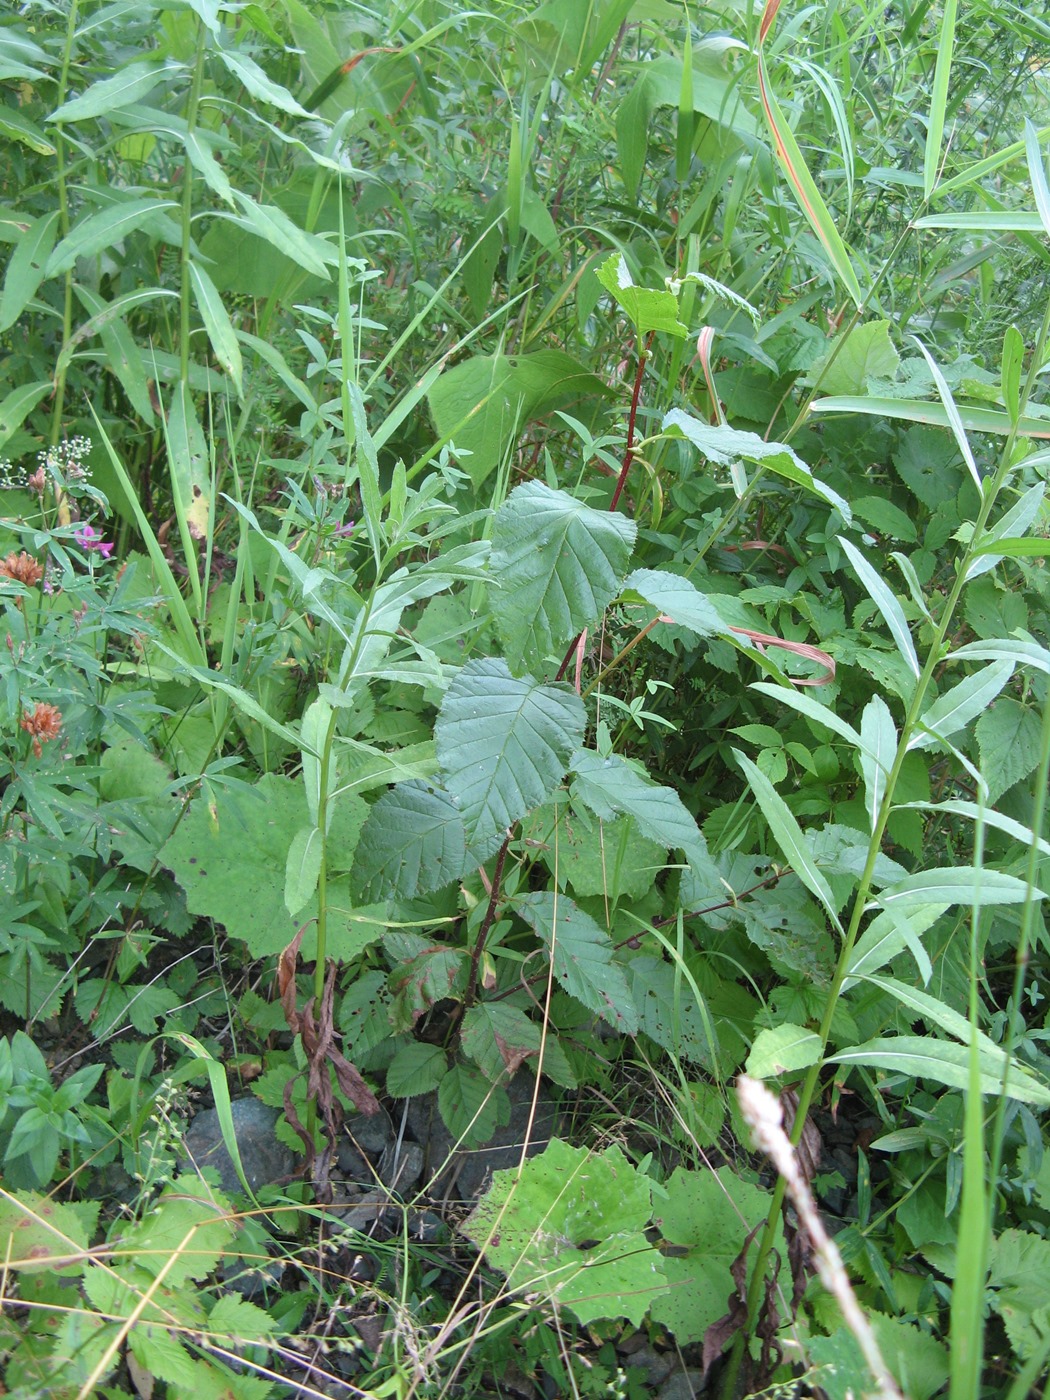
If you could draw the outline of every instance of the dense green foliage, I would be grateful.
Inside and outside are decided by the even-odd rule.
[[[861,1353],[737,1111],[732,1084],[742,1070],[776,1088],[877,1344],[906,1395],[1022,1399],[1050,1367],[1050,1172],[1040,1116],[1050,1103],[1045,1017],[1050,657],[1046,479],[1050,460],[1046,25],[1002,5],[785,10],[647,0],[324,3],[64,0],[0,18],[0,450],[3,454],[0,688],[0,1242],[7,1262],[0,1339],[10,1396],[351,1394],[318,1359],[349,1309],[383,1323],[352,1369],[356,1395],[498,1394],[508,1351],[533,1394],[651,1394],[616,1358],[632,1333],[688,1349],[726,1397],[806,1377],[835,1400],[872,1385]],[[333,1263],[333,1160],[347,1117],[431,1093],[453,1142],[480,1148],[511,1118],[510,1081],[553,1084],[573,1111],[573,1137],[495,1181],[441,1249],[411,1237],[427,1183],[401,1201],[403,1224],[366,1285]],[[192,1095],[211,1098],[232,1148],[231,1098],[251,1092],[283,1114],[278,1134],[301,1155],[298,1179],[235,1196],[175,1168]],[[844,1156],[820,1148],[841,1120],[853,1130]],[[243,1297],[228,1282],[254,1268],[262,1281]]]

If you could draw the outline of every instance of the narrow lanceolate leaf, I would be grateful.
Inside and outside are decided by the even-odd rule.
[[[51,122],[74,122],[92,118],[142,101],[163,78],[183,72],[183,65],[175,63],[161,66],[144,62],[130,63],[115,75],[96,82],[82,94],[66,102],[52,113],[47,120]]]
[[[897,399],[887,397],[843,395],[821,398],[810,405],[810,412],[818,416],[827,413],[854,413],[872,417],[909,421],[949,428],[951,424],[943,403],[923,400]],[[1038,439],[1050,439],[1050,422],[1025,415],[1015,425],[1008,413],[1001,410],[965,405],[956,405],[958,417],[965,430],[1002,435],[1008,434],[1017,429],[1022,436]]]
[[[376,903],[391,897],[409,899],[438,889],[464,876],[471,865],[461,813],[446,791],[416,779],[401,783],[380,797],[370,810],[355,853],[351,885],[362,904]]]
[[[320,237],[306,232],[296,224],[279,207],[260,204],[235,189],[233,194],[241,213],[241,217],[225,216],[268,242],[315,276],[327,280],[331,277],[327,267],[338,260],[335,251]]]
[[[1025,145],[1029,171],[1037,209],[1044,231],[1050,237],[1050,189],[1048,185],[1045,167],[1039,143],[1039,134],[1030,120],[1025,118]]]
[[[492,608],[510,667],[538,665],[552,653],[560,652],[581,629],[592,626],[615,596],[626,572],[637,533],[637,524],[619,513],[595,510],[562,491],[553,490],[541,482],[528,482],[515,488],[497,513],[493,525],[491,569],[495,586],[490,591]]]
[[[47,263],[46,276],[52,277],[72,267],[78,257],[90,257],[115,244],[146,224],[157,215],[176,208],[175,201],[141,198],[123,200],[84,218],[75,225],[68,236],[55,247]]]
[[[947,905],[980,906],[1024,903],[1029,888],[1024,881],[1003,872],[970,866],[931,868],[914,874],[881,892],[878,902],[884,909],[897,908],[910,909],[918,905],[942,902]],[[1032,888],[1033,897],[1040,900],[1047,897],[1043,891]]]
[[[860,754],[860,761],[865,790],[865,805],[870,827],[874,831],[885,794],[888,777],[895,758],[898,739],[892,716],[884,700],[876,695],[864,709],[861,721],[861,736],[864,744]]]
[[[817,867],[805,836],[787,805],[765,775],[739,751],[734,749],[734,755],[741,767],[777,844],[798,877],[822,904],[833,925],[841,932],[841,926],[836,913],[835,901],[829,886]]]
[[[936,184],[941,160],[941,150],[954,43],[957,6],[957,0],[945,0],[931,99],[924,158],[923,190],[925,200],[929,200]]]
[[[927,349],[917,337],[913,337],[927,363],[941,399],[954,438],[979,493],[983,494],[983,490],[980,475],[954,398],[941,370]]]
[[[185,520],[194,539],[204,539],[208,535],[211,518],[211,482],[207,443],[199,421],[188,384],[181,380],[173,391],[167,419],[167,440],[172,487],[177,511]]]
[[[909,750],[930,747],[961,729],[984,712],[1010,679],[1014,669],[1013,662],[1004,660],[992,663],[962,680],[934,702],[919,720],[923,730],[913,735],[908,744]]]
[[[849,559],[858,577],[881,614],[901,654],[916,678],[920,675],[920,668],[908,625],[898,600],[879,574],[861,553],[849,540],[839,536],[838,541]]]
[[[636,593],[646,602],[676,623],[703,637],[724,635],[728,630],[707,598],[687,579],[665,570],[649,569],[636,569],[624,580],[623,594]]]
[[[320,871],[322,850],[322,836],[319,827],[311,825],[300,828],[294,835],[287,855],[284,900],[286,909],[293,918],[313,897],[316,890]]]
[[[543,685],[530,676],[514,678],[503,660],[483,657],[464,665],[446,692],[435,726],[436,749],[448,792],[459,806],[470,846],[488,855],[498,846],[511,825],[545,800],[564,777],[572,752],[582,742],[587,714],[578,695],[568,685]]]
[[[45,267],[55,243],[58,228],[59,210],[54,210],[33,221],[22,235],[8,263],[0,305],[0,332],[5,331],[13,325],[36,292],[44,276]]]
[[[191,260],[189,266],[195,300],[216,359],[225,372],[229,375],[239,396],[243,396],[243,367],[239,343],[221,296],[207,272],[196,261]]]
[[[830,1057],[829,1061],[847,1066],[855,1065],[886,1070],[912,1079],[927,1078],[956,1089],[969,1088],[969,1046],[930,1037],[903,1036],[875,1039],[860,1045],[849,1047]],[[1007,1096],[1040,1106],[1050,1105],[1050,1090],[1012,1061],[1007,1086]],[[978,1051],[980,1070],[980,1088],[982,1093],[997,1096],[1002,1090],[1003,1071],[998,1061]]]
[[[590,750],[578,749],[572,756],[569,765],[574,775],[571,790],[572,801],[583,804],[602,820],[608,821],[621,814],[633,817],[643,835],[666,848],[687,852],[703,847],[703,838],[695,822],[676,793],[669,788],[657,785],[618,755],[604,757]]]
[[[709,460],[728,467],[740,460],[754,463],[817,496],[838,510],[844,521],[851,522],[852,515],[849,505],[837,492],[813,476],[808,466],[786,443],[766,441],[757,434],[723,425],[710,425],[679,409],[672,409],[663,418],[662,429],[677,428]]]
[[[1042,672],[1050,674],[1050,650],[1034,642],[1007,640],[969,643],[949,654],[948,660],[965,659],[988,660],[1009,659],[1014,660],[1017,664],[1030,666]]]
[[[847,990],[857,979],[869,976],[906,949],[913,954],[925,986],[932,975],[932,962],[921,941],[921,937],[950,906],[946,903],[919,905],[906,910],[891,909],[882,911],[873,919],[856,944],[849,962],[848,974],[843,982],[842,991]]]
[[[838,734],[855,748],[861,750],[865,745],[864,735],[859,733],[827,705],[785,686],[769,682],[753,682],[750,688],[760,692],[772,699],[776,705],[787,705],[817,723]],[[872,757],[877,752],[872,749]]]
[[[2,447],[21,425],[23,421],[44,396],[53,390],[53,384],[49,380],[35,383],[25,384],[10,392],[0,403],[0,447]]]
[[[961,799],[948,799],[941,802],[916,802],[900,804],[901,808],[911,808],[933,812],[942,812],[963,817],[974,822],[982,822],[1007,834],[1027,848],[1035,844],[1043,855],[1050,856],[1050,843],[1042,838],[1037,838],[1031,828],[991,808]]]
[[[773,137],[776,156],[793,189],[804,214],[825,251],[833,267],[853,301],[860,308],[864,299],[846,247],[806,165],[799,146],[774,96],[761,48],[758,57],[758,75],[761,99],[767,123]]]
[[[246,54],[217,46],[215,50],[228,70],[240,81],[251,96],[294,116],[310,118],[312,114],[306,111],[284,87],[272,80],[260,66]]]
[[[524,896],[514,906],[549,949],[555,977],[566,991],[621,1032],[634,1035],[638,1029],[638,1014],[622,967],[614,959],[614,946],[610,936],[569,898],[549,891],[537,891]]]
[[[1041,515],[1046,486],[1044,482],[1039,482],[1026,491],[1004,515],[991,527],[984,532],[973,551],[978,556],[969,565],[966,576],[967,581],[994,568],[1001,558],[1012,554],[1017,543]],[[1027,542],[1046,550],[1048,543],[1044,538]]]

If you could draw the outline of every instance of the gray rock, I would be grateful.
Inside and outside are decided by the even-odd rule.
[[[384,1191],[377,1190],[363,1193],[350,1205],[335,1204],[327,1208],[327,1213],[338,1220],[345,1228],[355,1230],[362,1234],[373,1234],[380,1224],[390,1225],[397,1219],[399,1212],[391,1206],[388,1194]]]
[[[234,1131],[246,1179],[254,1192],[264,1185],[280,1182],[292,1176],[296,1169],[296,1157],[291,1148],[276,1138],[275,1128],[280,1115],[278,1110],[253,1097],[244,1097],[231,1102]],[[244,1192],[223,1138],[218,1113],[214,1108],[197,1113],[186,1132],[179,1164],[182,1173],[197,1173],[206,1166],[218,1170],[220,1187],[226,1193]]]
[[[657,1392],[657,1400],[691,1400],[706,1393],[706,1385],[703,1378],[703,1372],[697,1368],[684,1371],[679,1371],[668,1379]]]
[[[374,1183],[374,1176],[367,1158],[360,1153],[349,1140],[341,1142],[338,1153],[337,1163],[340,1174],[346,1182],[363,1184]]]
[[[660,1353],[647,1345],[643,1345],[632,1353],[620,1356],[620,1364],[627,1370],[634,1368],[640,1369],[644,1376],[644,1384],[649,1388],[655,1388],[668,1379],[676,1363],[674,1354]]]
[[[419,1182],[424,1170],[424,1149],[414,1141],[403,1140],[399,1148],[394,1144],[389,1145],[383,1152],[379,1162],[378,1171],[383,1184],[403,1196]]]
[[[396,1134],[387,1112],[382,1111],[373,1115],[360,1114],[348,1116],[343,1123],[343,1135],[358,1152],[377,1160],[389,1143],[394,1141]]]

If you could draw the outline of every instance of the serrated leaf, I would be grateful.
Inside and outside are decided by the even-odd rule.
[[[961,729],[984,712],[1010,679],[1015,666],[1007,660],[992,663],[966,677],[937,699],[921,716],[922,730],[913,735],[908,745],[909,750],[930,747]]]
[[[993,803],[1011,787],[1034,771],[1039,761],[1041,746],[1041,723],[1038,707],[1025,705],[1011,697],[1000,699],[978,719],[975,731],[981,762],[981,773],[988,785],[988,800]]]
[[[466,835],[460,810],[445,791],[416,779],[399,784],[379,798],[371,809],[355,853],[351,883],[366,904],[396,896],[404,900],[430,892],[462,877],[473,864],[467,850]]]
[[[863,323],[837,337],[825,356],[815,363],[807,377],[807,382],[819,386],[822,392],[829,395],[854,395],[864,393],[871,378],[893,380],[901,359],[889,337],[889,321],[881,320]]]
[[[637,1008],[631,995],[623,968],[614,958],[615,949],[609,934],[567,896],[558,896],[546,890],[525,894],[514,906],[548,947],[555,976],[567,992],[622,1033],[635,1034],[639,1027]]]
[[[679,409],[672,409],[664,417],[662,424],[664,430],[675,426],[709,460],[728,467],[741,460],[755,463],[817,496],[835,508],[848,524],[852,518],[849,504],[836,492],[813,476],[809,468],[788,445],[764,440],[756,434],[722,425],[707,424]]]
[[[503,660],[482,657],[463,666],[446,693],[435,726],[436,749],[448,792],[460,808],[470,847],[490,855],[511,825],[545,800],[564,777],[572,753],[582,739],[587,715],[579,696],[568,686],[542,684],[530,676],[514,678]]]
[[[178,1188],[169,1187],[142,1219],[122,1232],[120,1256],[131,1258],[154,1277],[162,1272],[166,1284],[171,1287],[202,1279],[213,1271],[224,1249],[232,1239],[236,1227],[234,1214],[222,1194],[209,1190],[207,1197],[198,1198],[193,1193],[192,1180],[182,1179]]]
[[[757,766],[734,748],[734,755],[742,768],[776,842],[794,871],[810,891],[823,905],[833,925],[841,931],[836,909],[836,902],[825,879],[818,869],[805,836],[784,800]]]
[[[411,1097],[427,1093],[437,1088],[448,1069],[447,1057],[442,1047],[417,1041],[413,1041],[398,1050],[387,1069],[386,1090],[394,1098]]]
[[[540,482],[526,482],[514,490],[497,513],[493,526],[491,568],[497,586],[490,590],[491,606],[511,667],[540,663],[552,652],[563,648],[581,630],[592,625],[615,596],[628,565],[638,529],[634,522],[619,513],[595,510],[562,491],[554,490]]]
[[[481,1002],[472,1008],[463,1017],[461,1041],[463,1051],[490,1081],[495,1082],[502,1077],[511,1078],[525,1060],[538,1057],[543,1036],[542,1029],[520,1009],[503,1002]],[[548,1031],[548,1036],[553,1038],[553,1032]]]
[[[293,116],[311,119],[315,116],[301,106],[287,89],[272,80],[264,70],[247,54],[216,45],[215,51],[229,71],[240,81],[251,96]]]
[[[442,1080],[438,1089],[438,1104],[442,1119],[454,1139],[466,1150],[480,1147],[490,1139],[500,1124],[509,1121],[509,1102],[505,1089],[495,1086],[469,1065],[455,1063]]]
[[[687,579],[666,570],[648,569],[636,569],[624,580],[623,593],[635,592],[647,603],[672,619],[674,623],[685,627],[702,637],[724,635],[727,630],[719,615],[705,596]]]
[[[635,286],[622,254],[614,253],[595,271],[595,275],[614,299],[623,309],[639,336],[643,337],[656,330],[680,338],[688,336],[688,327],[679,320],[678,297],[668,289],[654,290]]]
[[[663,1260],[644,1235],[651,1214],[650,1185],[615,1145],[598,1154],[554,1139],[544,1151],[516,1169],[495,1172],[490,1186],[463,1227],[465,1233],[507,1277],[507,1286],[514,1290],[540,1291],[572,1311],[581,1322],[624,1316],[638,1327],[654,1297],[666,1291]]]
[[[603,820],[609,820],[618,814],[627,814],[634,818],[643,834],[666,848],[695,852],[700,848],[706,856],[706,846],[695,822],[676,793],[669,788],[658,786],[618,755],[602,756],[590,750],[578,749],[571,757],[570,767],[574,775],[571,788],[573,800],[581,802]]]
[[[807,1068],[819,1062],[822,1056],[822,1043],[819,1035],[800,1026],[785,1023],[773,1028],[763,1028],[756,1036],[746,1063],[746,1073],[759,1079],[775,1077]]]
[[[277,1329],[273,1318],[259,1306],[232,1292],[226,1292],[219,1297],[209,1315],[208,1326],[210,1331],[223,1333],[241,1343],[251,1341],[260,1342],[271,1338]]]

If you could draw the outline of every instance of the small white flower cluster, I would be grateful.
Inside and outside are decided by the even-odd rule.
[[[91,450],[91,440],[83,436],[75,436],[39,453],[38,462],[53,478],[63,485],[90,479],[91,471],[86,462]]]
[[[26,485],[27,477],[23,468],[14,466],[7,458],[0,458],[0,490],[17,489]]]

